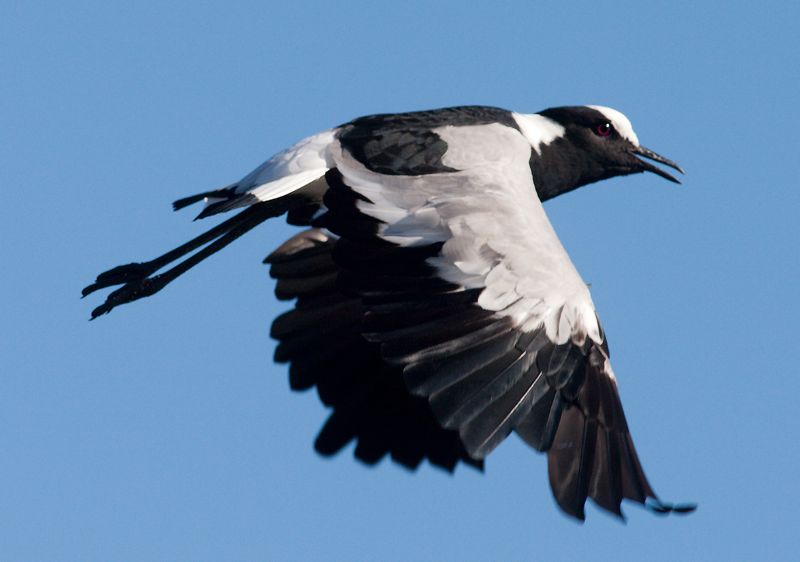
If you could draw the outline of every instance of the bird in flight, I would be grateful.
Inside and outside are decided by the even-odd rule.
[[[355,457],[372,465],[386,456],[412,469],[425,460],[452,472],[459,462],[482,469],[484,459],[512,430],[535,450],[547,453],[549,480],[557,505],[570,516],[583,520],[586,500],[622,518],[621,500],[633,500],[658,513],[692,511],[694,504],[669,504],[658,499],[644,474],[625,419],[605,337],[588,290],[550,224],[541,202],[595,181],[647,171],[679,184],[678,180],[652,161],[683,172],[675,163],[640,145],[629,120],[617,110],[600,106],[557,107],[529,115],[486,106],[465,106],[426,111],[366,116],[309,137],[277,154],[235,184],[177,200],[175,210],[204,200],[200,218],[238,209],[238,213],[192,240],[150,261],[122,265],[100,274],[82,295],[118,285],[92,313],[94,319],[117,306],[154,294],[190,268],[269,218],[285,215],[290,224],[306,227],[267,256],[279,300],[295,300],[294,308],[275,319],[270,334],[277,340],[276,361],[289,364],[290,384],[296,390],[316,387],[323,402],[333,410],[314,443],[319,453],[330,456],[355,441]]]

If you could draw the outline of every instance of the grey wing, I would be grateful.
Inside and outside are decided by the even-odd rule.
[[[448,146],[440,161],[451,170],[413,176],[384,174],[368,169],[341,145],[332,147],[335,166],[325,175],[329,188],[324,200],[327,212],[318,223],[339,236],[332,255],[342,270],[337,279],[345,292],[359,298],[364,308],[363,336],[379,345],[382,359],[401,370],[409,393],[426,399],[440,426],[457,432],[469,457],[481,460],[513,430],[539,451],[548,451],[551,484],[557,501],[566,512],[581,519],[586,498],[618,515],[623,497],[642,503],[648,499],[657,500],[643,473],[631,441],[607,355],[604,338],[588,292],[551,227],[536,195],[528,165],[530,145],[511,127],[498,125],[444,126],[432,132]]]

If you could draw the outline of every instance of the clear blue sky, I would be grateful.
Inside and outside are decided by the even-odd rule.
[[[788,560],[797,554],[800,447],[797,436],[800,201],[798,158],[800,71],[797,3],[614,3],[614,9],[593,1],[548,8],[532,2],[281,2],[56,2],[0,3],[0,259],[0,558],[18,560],[412,560]],[[649,479],[663,499],[700,503],[693,516],[661,519],[630,505],[626,526],[590,507],[582,527],[558,512],[548,489],[545,460],[511,437],[489,458],[485,475],[463,467],[452,476],[425,464],[414,474],[386,462],[371,470],[354,461],[351,450],[331,460],[316,456],[311,443],[326,414],[314,393],[291,393],[285,369],[271,364],[270,319],[286,306],[275,301],[261,258],[292,231],[282,223],[263,225],[156,296],[91,323],[86,320],[100,297],[79,301],[80,289],[110,265],[154,257],[210,226],[169,210],[172,199],[233,182],[289,142],[359,115],[473,103],[492,104],[530,113],[554,105],[591,103],[614,106],[629,115],[643,144],[679,162],[688,171],[684,187],[642,175],[604,182],[552,201],[546,208],[594,297],[607,332],[629,422]]]

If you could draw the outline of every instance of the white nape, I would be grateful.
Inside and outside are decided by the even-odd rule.
[[[551,119],[538,114],[529,114],[511,113],[517,123],[523,135],[529,142],[537,154],[541,155],[541,147],[550,143],[564,135],[565,131],[564,127],[555,121]]]

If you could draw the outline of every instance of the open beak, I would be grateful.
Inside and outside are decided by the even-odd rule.
[[[642,146],[638,146],[630,149],[631,153],[668,166],[683,174],[686,172],[676,163]],[[638,159],[643,171],[648,171],[656,174],[672,182],[680,184],[681,182],[672,175],[648,162]]]

